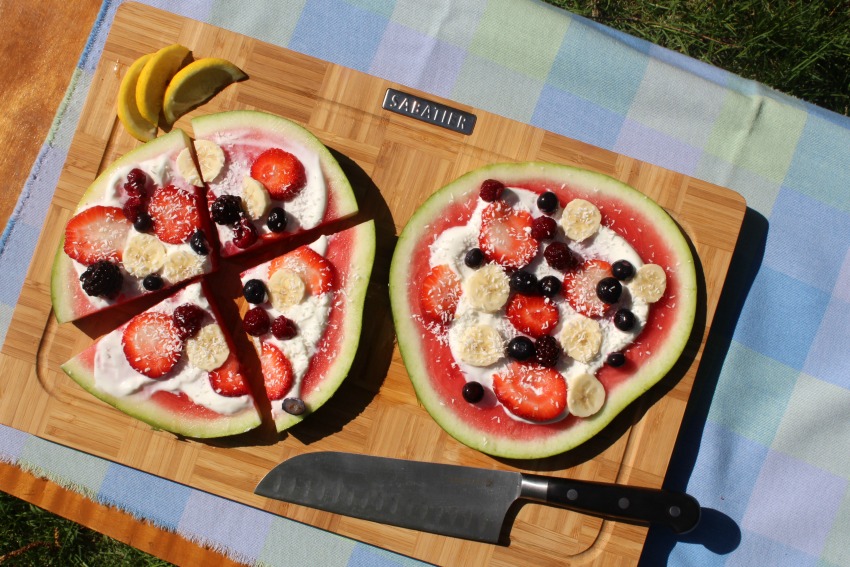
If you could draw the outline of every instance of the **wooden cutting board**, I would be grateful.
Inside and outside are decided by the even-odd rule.
[[[443,565],[630,565],[638,562],[647,529],[538,505],[525,505],[513,519],[509,546],[499,546],[470,542],[352,519],[254,496],[255,484],[278,462],[304,451],[337,450],[658,487],[663,480],[744,215],[745,201],[732,191],[489,113],[143,5],[125,4],[119,7],[66,161],[0,357],[0,374],[3,378],[0,421],[19,430],[203,490],[400,553]],[[375,219],[378,229],[378,255],[368,296],[361,346],[348,379],[332,400],[312,417],[281,436],[263,428],[231,439],[201,442],[156,431],[89,396],[59,369],[59,365],[88,346],[93,339],[129,318],[129,309],[74,324],[56,325],[49,296],[50,268],[61,232],[86,187],[107,164],[138,144],[115,119],[114,105],[121,76],[137,57],[171,43],[187,45],[197,56],[227,57],[247,72],[250,80],[231,86],[177,124],[191,134],[190,117],[228,109],[254,108],[282,115],[307,127],[335,152],[355,188],[362,211],[357,220]],[[704,279],[695,331],[684,357],[671,374],[636,403],[594,440],[562,456],[531,462],[498,460],[464,447],[444,433],[418,403],[395,344],[387,292],[388,269],[396,237],[413,212],[431,193],[469,170],[492,162],[538,160],[571,164],[609,174],[641,190],[668,210],[692,241]],[[475,130],[469,136],[381,109],[386,89],[395,88],[476,114]],[[255,356],[239,327],[238,285],[231,284],[245,263],[228,263],[214,276],[225,317],[249,362]]]

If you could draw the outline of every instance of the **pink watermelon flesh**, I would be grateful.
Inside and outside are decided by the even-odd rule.
[[[442,427],[456,439],[485,453],[511,458],[538,458],[561,453],[586,441],[596,434],[630,403],[663,377],[679,357],[690,334],[696,306],[696,278],[690,249],[679,228],[661,208],[636,190],[603,175],[554,164],[528,163],[494,165],[470,173],[437,192],[412,217],[403,231],[394,254],[390,280],[392,305],[400,349],[416,392],[425,407]],[[583,198],[596,204],[603,216],[603,223],[627,239],[643,260],[668,268],[668,289],[661,301],[652,305],[645,328],[625,353],[628,363],[618,369],[605,365],[596,375],[607,391],[606,403],[600,412],[589,418],[568,417],[552,424],[533,424],[510,419],[500,405],[488,407],[466,403],[460,395],[466,379],[454,361],[448,343],[423,322],[418,300],[424,275],[429,269],[429,246],[437,236],[450,227],[465,224],[477,204],[479,186],[486,179],[497,179],[508,185],[540,193],[547,190],[557,193],[562,206],[574,198]]]

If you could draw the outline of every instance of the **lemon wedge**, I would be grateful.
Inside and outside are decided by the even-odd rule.
[[[165,91],[163,105],[163,114],[170,125],[186,113],[209,100],[230,84],[246,79],[247,75],[238,67],[226,59],[210,57],[199,59],[185,66],[173,76]]]
[[[154,124],[159,123],[159,116],[163,103],[163,97],[167,86],[174,75],[183,67],[185,62],[191,55],[191,50],[179,44],[172,44],[161,49],[153,54],[142,69],[136,87],[136,99],[140,113],[146,120]]]
[[[146,54],[134,61],[128,69],[120,84],[117,102],[117,116],[127,131],[136,139],[145,142],[155,138],[157,127],[144,118],[139,111],[136,99],[136,87],[140,73],[152,54]]]

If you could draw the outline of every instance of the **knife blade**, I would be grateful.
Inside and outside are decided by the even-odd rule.
[[[514,503],[522,500],[556,506],[605,518],[643,524],[657,523],[668,525],[675,533],[685,533],[693,529],[699,521],[701,509],[696,499],[684,493],[632,486],[566,479],[540,475],[337,452],[316,452],[302,454],[286,460],[267,473],[255,489],[259,495],[326,511],[376,522],[466,539],[499,544],[506,516]]]

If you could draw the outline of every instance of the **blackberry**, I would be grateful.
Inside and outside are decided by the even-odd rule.
[[[510,340],[507,346],[506,351],[507,356],[516,360],[521,361],[527,360],[535,355],[535,346],[530,338],[523,336],[517,336]]]
[[[615,278],[622,281],[630,279],[635,274],[635,268],[628,260],[618,260],[612,264],[612,272]]]
[[[626,361],[625,355],[621,352],[613,352],[608,354],[606,358],[606,362],[609,366],[614,367],[619,367],[624,365]]]
[[[243,319],[243,328],[249,335],[256,336],[260,336],[268,332],[270,328],[270,320],[267,312],[261,307],[255,307],[247,311]]]
[[[562,351],[562,348],[557,339],[549,335],[546,335],[537,339],[535,346],[535,358],[537,363],[545,367],[554,367],[557,363]]]
[[[149,214],[145,211],[140,211],[136,217],[135,221],[133,221],[133,225],[135,229],[139,232],[144,233],[150,231],[152,227],[153,223],[152,219]]]
[[[465,401],[472,404],[480,402],[484,395],[484,388],[479,382],[471,381],[463,385],[462,394]]]
[[[209,254],[209,247],[208,247],[205,234],[202,231],[198,230],[191,237],[189,241],[190,246],[195,253],[203,256]]]
[[[271,325],[271,332],[278,340],[287,340],[296,336],[298,331],[297,327],[294,321],[282,315],[274,320]]]
[[[283,410],[292,415],[300,415],[306,412],[306,405],[302,399],[298,398],[285,398],[282,404]]]
[[[629,331],[636,325],[636,318],[632,311],[622,308],[617,310],[614,316],[614,324],[616,328],[622,331]]]
[[[500,198],[505,188],[504,184],[496,180],[488,179],[483,182],[481,186],[479,195],[481,199],[487,202],[494,202]]]
[[[248,302],[252,304],[260,304],[264,302],[266,297],[266,289],[264,283],[258,279],[252,279],[247,281],[243,287],[243,295]]]
[[[551,239],[555,236],[557,228],[557,223],[553,218],[546,216],[534,218],[531,229],[531,236],[538,241]]]
[[[608,304],[616,303],[619,299],[622,293],[622,286],[619,280],[613,277],[607,277],[600,280],[599,281],[596,286],[596,293],[598,298],[602,301]]]
[[[196,304],[187,303],[179,306],[175,309],[172,315],[173,322],[177,329],[181,339],[184,340],[193,337],[197,334],[206,315],[206,311]]]
[[[146,290],[151,291],[155,291],[160,289],[163,287],[164,283],[161,277],[157,274],[150,274],[143,279],[143,286]]]
[[[539,280],[538,285],[539,291],[541,295],[551,298],[557,295],[560,291],[562,287],[561,280],[555,276],[549,275]]]
[[[547,191],[538,196],[537,202],[538,209],[545,214],[551,214],[558,210],[559,204],[557,196],[552,191]]]
[[[550,267],[558,270],[565,271],[578,267],[579,261],[577,257],[569,248],[565,243],[559,242],[553,242],[547,246],[544,252],[544,258]]]
[[[210,208],[211,218],[216,224],[223,225],[230,225],[239,222],[242,214],[241,198],[235,195],[221,195],[215,199]]]
[[[287,214],[282,207],[273,207],[269,213],[266,223],[270,231],[274,233],[279,233],[285,230],[288,220]]]
[[[120,291],[123,283],[123,277],[118,266],[105,260],[100,260],[87,267],[80,277],[83,290],[90,296],[113,297]]]
[[[473,248],[466,252],[464,257],[464,261],[465,265],[471,268],[476,268],[480,266],[484,261],[484,255],[483,251],[479,248]]]
[[[533,294],[538,290],[538,281],[536,276],[530,272],[523,270],[519,270],[510,275],[509,284],[511,290],[528,295]]]

